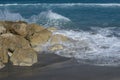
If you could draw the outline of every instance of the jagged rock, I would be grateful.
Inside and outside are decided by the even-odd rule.
[[[31,66],[35,63],[37,62],[37,53],[31,48],[27,48],[29,49],[16,49],[10,59],[10,61],[14,64],[12,65],[23,66]]]
[[[37,33],[34,33],[30,38],[30,42],[33,48],[34,47],[35,47],[39,45],[45,44],[47,41],[48,43],[48,41],[50,38],[52,34],[51,32],[46,29],[43,30]]]
[[[59,44],[69,41],[69,38],[63,35],[60,34],[56,34],[52,36],[50,42],[52,44]]]

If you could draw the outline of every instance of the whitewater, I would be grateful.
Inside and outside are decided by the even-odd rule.
[[[39,6],[40,5],[48,7],[47,6],[59,6],[59,7],[70,7],[71,6],[72,7],[72,6],[102,6],[102,7],[120,7],[120,4],[119,3],[29,3],[27,4],[27,3],[24,3],[24,4],[23,3],[21,4],[20,3],[12,3],[12,4],[0,4],[0,6]],[[48,5],[46,6],[46,5]]]
[[[114,3],[115,4],[109,3],[110,4],[90,3],[69,3],[55,4],[47,3],[29,4],[20,4],[14,3],[16,4],[0,4],[0,20],[17,21],[22,20],[20,21],[25,21],[29,23],[36,23],[46,27],[55,27],[59,29],[53,33],[56,34],[62,34],[66,36],[71,39],[70,42],[64,43],[60,43],[64,45],[64,49],[62,50],[56,51],[55,54],[66,57],[74,58],[79,62],[100,66],[120,66],[120,19],[119,11],[120,7],[120,4]],[[46,50],[47,52],[47,47]]]

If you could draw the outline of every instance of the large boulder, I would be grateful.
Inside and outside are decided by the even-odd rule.
[[[0,39],[2,39],[4,44],[3,45],[5,46],[12,51],[13,51],[17,48],[30,48],[30,45],[28,41],[24,38],[18,35],[14,35],[11,33],[5,33],[7,34],[3,34],[0,36],[1,38]]]
[[[30,42],[32,47],[35,48],[40,45],[42,45],[49,41],[50,38],[52,34],[52,32],[51,32],[46,29],[45,29],[41,31],[33,34],[30,38]]]
[[[28,24],[27,27],[27,34],[26,39],[28,39],[29,40],[31,36],[35,33],[37,33],[45,29],[45,28],[36,24]]]
[[[8,52],[13,52],[17,49],[19,48],[22,49],[31,48],[29,42],[24,38],[20,36],[11,34],[12,33],[5,33],[7,34],[2,34],[0,37],[0,59],[1,59],[3,63],[7,63],[8,61]]]
[[[12,65],[21,66],[31,66],[35,63],[37,62],[37,53],[31,48],[27,48],[29,49],[16,49],[10,59],[10,61],[14,64]]]

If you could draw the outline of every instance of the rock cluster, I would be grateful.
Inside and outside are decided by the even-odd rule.
[[[57,30],[54,28],[45,28],[39,25],[35,24],[29,24],[25,22],[21,21],[16,22],[8,21],[0,21],[0,68],[2,68],[4,67],[6,63],[10,62],[14,65],[19,66],[31,66],[35,63],[37,63],[37,52],[42,50],[41,46],[48,42],[52,45],[51,47],[50,45],[49,50],[53,51],[61,49],[63,49],[63,46],[58,43],[69,41],[67,40],[69,39],[65,36],[58,34],[54,34],[53,36],[53,31]]]

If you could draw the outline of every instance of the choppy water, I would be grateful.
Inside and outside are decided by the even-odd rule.
[[[114,3],[115,4],[109,3],[110,4],[90,3],[60,3],[62,4],[54,3],[38,3],[34,4],[30,3],[31,4],[0,4],[0,20],[10,20],[14,21],[21,20],[31,23],[35,23],[40,24],[46,27],[48,27],[52,26],[60,28],[61,29],[54,33],[58,34],[62,34],[67,36],[73,39],[73,41],[72,42],[68,44],[63,44],[65,45],[65,49],[60,51],[57,51],[56,54],[67,57],[73,57],[77,59],[78,61],[83,62],[90,64],[93,64],[103,66],[103,65],[112,66],[120,65],[120,13],[120,4]]]

